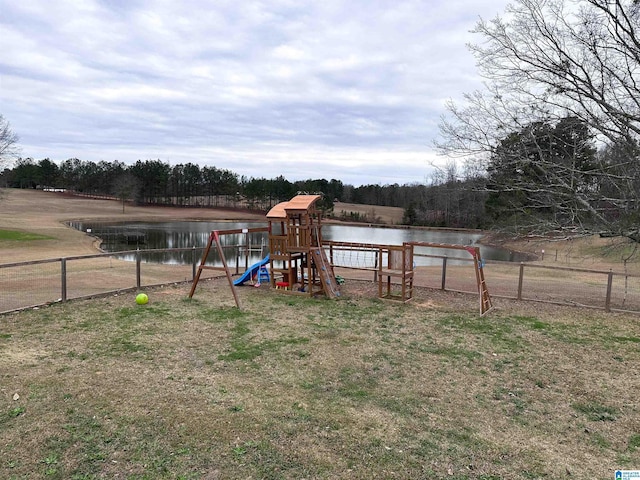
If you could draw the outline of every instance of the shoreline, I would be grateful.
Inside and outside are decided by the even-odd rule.
[[[265,214],[210,208],[187,209],[163,206],[127,206],[122,214],[122,204],[116,200],[94,199],[64,196],[58,193],[34,190],[0,189],[0,229],[24,231],[44,235],[51,239],[24,242],[0,241],[0,264],[76,255],[92,254],[101,251],[94,237],[68,226],[68,222],[76,221],[107,222],[129,222],[196,221],[223,222],[227,221],[266,222]],[[471,231],[484,234],[479,243],[529,255],[535,255],[537,259],[532,261],[543,264],[556,264],[560,258],[590,258],[590,264],[606,269],[611,268],[618,270],[622,264],[622,260],[605,258],[599,253],[608,247],[615,248],[616,244],[625,246],[625,239],[601,238],[596,235],[585,237],[557,239],[543,238],[513,238],[500,233],[474,230],[448,229],[381,224],[375,224],[376,227],[389,228],[452,231]],[[366,227],[373,224],[335,220],[327,220],[326,224],[359,226]],[[640,272],[640,263],[637,258],[624,266],[631,273]]]

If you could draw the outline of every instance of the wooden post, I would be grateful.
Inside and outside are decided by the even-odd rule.
[[[441,284],[441,290],[446,290],[446,280],[447,260],[447,256],[444,256],[443,259],[442,267]]]
[[[605,310],[606,312],[610,312],[611,295],[612,291],[612,290],[613,273],[611,269],[608,274],[607,286],[606,293],[605,306]]]
[[[141,254],[139,248],[137,248],[136,253],[136,283],[137,289],[140,289],[141,285]]]
[[[194,245],[192,248],[192,281],[195,279],[196,275],[197,261],[196,252],[196,248]]]
[[[245,271],[248,270],[249,264],[250,247],[249,240],[249,234],[248,229],[243,229],[243,233],[245,234]],[[219,242],[219,239],[215,240]]]
[[[519,273],[518,287],[517,296],[517,300],[522,300],[523,279],[524,273],[524,263],[520,262]]]
[[[197,271],[196,275],[192,283],[192,286],[189,293],[188,297],[191,298],[195,292],[196,287],[199,281],[200,277],[211,247],[214,238],[213,231],[210,235],[207,245],[204,250],[202,260],[201,258],[200,266]]]
[[[234,285],[232,276],[227,264],[225,257],[224,252],[220,243],[219,234],[217,230],[213,232],[213,233],[218,252],[222,262],[224,270],[230,286],[236,305],[238,309],[242,309],[240,301],[236,289]]]
[[[374,270],[373,281],[376,282],[378,281],[378,270],[379,260],[379,256],[378,252],[375,252],[374,255],[375,258],[374,263]]]
[[[378,257],[376,273],[378,273],[378,297],[382,299],[382,280],[381,269],[383,264],[382,259],[383,252],[382,251],[382,247],[380,247],[377,253],[377,257]]]
[[[61,301],[64,302],[67,300],[67,279],[66,272],[67,274],[66,263],[66,258],[61,258]]]

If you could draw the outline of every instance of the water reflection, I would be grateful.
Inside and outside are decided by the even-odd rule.
[[[151,263],[176,264],[191,264],[195,261],[199,262],[212,230],[240,230],[267,226],[267,223],[243,222],[140,222],[118,223],[69,222],[69,226],[102,239],[101,249],[107,252],[118,252],[133,251],[129,253],[122,253],[118,258],[133,261],[137,260],[135,250],[143,250],[141,261]],[[227,261],[232,267],[244,268],[264,257],[268,251],[268,241],[266,233],[252,232],[222,235],[219,239]],[[206,265],[221,265],[222,261],[216,248],[210,250]],[[182,251],[160,252],[144,252],[153,249],[185,249]]]
[[[69,226],[87,232],[102,239],[101,249],[111,252],[152,249],[180,248],[186,251],[173,252],[145,253],[142,261],[172,264],[192,264],[195,255],[198,262],[207,243],[212,230],[224,230],[266,227],[267,223],[243,222],[162,222],[158,223],[144,222],[116,223],[71,222]],[[483,235],[479,233],[467,232],[337,225],[323,225],[322,234],[325,240],[371,244],[400,245],[404,242],[425,242],[464,245],[476,245]],[[268,253],[268,241],[266,233],[254,233],[224,235],[220,237],[220,242],[224,249],[225,257],[230,265],[249,265],[258,261]],[[445,250],[436,248],[416,247],[415,265],[430,265],[442,263],[440,259],[427,258],[419,255],[447,256],[452,260],[459,258],[468,260],[470,256],[465,251]],[[526,255],[512,252],[508,250],[478,244],[485,260],[524,261],[528,259]],[[216,251],[211,250],[207,264],[218,265],[222,262]],[[135,260],[135,253],[121,255],[128,260]],[[363,257],[357,260],[367,262],[374,260]],[[337,257],[336,263],[341,264]]]

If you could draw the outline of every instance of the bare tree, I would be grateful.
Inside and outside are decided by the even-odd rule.
[[[638,36],[640,9],[635,0],[517,0],[505,10],[505,16],[478,22],[474,31],[483,41],[469,47],[476,58],[480,73],[486,80],[486,90],[465,94],[463,107],[451,102],[446,106],[449,114],[441,123],[442,140],[436,144],[441,152],[450,155],[465,155],[489,168],[496,151],[511,134],[521,132],[537,123],[554,126],[569,117],[586,126],[593,134],[596,145],[613,147],[628,154],[623,156],[602,155],[598,164],[589,166],[590,188],[574,189],[572,198],[566,197],[566,180],[585,173],[565,170],[570,176],[550,176],[554,179],[534,188],[545,188],[551,202],[569,201],[573,207],[588,213],[590,223],[567,226],[624,235],[640,242],[639,224],[628,219],[637,218],[640,205],[640,192],[637,187],[640,176],[640,162],[637,145],[640,134],[640,40]],[[555,162],[538,163],[550,175],[558,168]],[[555,180],[563,184],[560,190]],[[562,190],[563,196],[553,195]]]
[[[139,182],[136,177],[131,174],[132,173],[125,172],[114,181],[113,192],[118,199],[122,202],[122,213],[125,214],[125,206],[126,202],[136,198],[140,187]]]
[[[9,122],[0,114],[0,167],[6,167],[12,159],[17,157],[19,150],[17,143],[19,138],[12,130]]]

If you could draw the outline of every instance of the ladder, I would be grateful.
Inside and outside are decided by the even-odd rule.
[[[475,252],[472,253],[474,260],[474,267],[476,274],[478,289],[481,315],[483,315],[493,308],[491,298],[489,294],[484,275],[484,261],[481,259],[479,247],[474,247]]]
[[[266,267],[265,266],[261,266],[258,272],[257,283],[260,284],[264,281],[265,282],[270,282],[270,276],[268,271]]]

